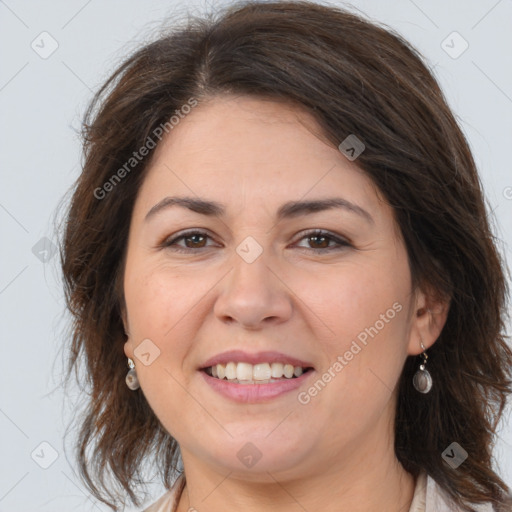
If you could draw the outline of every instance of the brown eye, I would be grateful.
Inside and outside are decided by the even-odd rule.
[[[318,245],[317,246],[312,248],[325,248],[329,247],[329,237],[323,236],[319,236],[315,235],[313,236],[309,236],[310,242],[311,244],[311,241],[314,245]]]
[[[161,245],[162,247],[179,252],[187,252],[194,251],[194,249],[202,249],[207,248],[206,241],[210,238],[207,233],[200,231],[191,231],[165,241]],[[184,245],[179,244],[177,243],[183,241],[184,241]]]
[[[335,250],[341,250],[347,247],[351,247],[351,244],[346,240],[325,231],[315,231],[304,234],[301,240],[308,240],[309,249],[316,252],[323,253]],[[302,247],[308,250],[308,247]]]
[[[185,242],[186,246],[190,248],[204,247],[204,241],[205,243],[207,237],[204,236],[199,234],[192,234],[181,238],[186,241]],[[190,245],[187,244],[187,241],[191,241]]]

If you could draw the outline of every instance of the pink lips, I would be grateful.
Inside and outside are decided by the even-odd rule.
[[[217,355],[205,361],[199,370],[203,370],[217,364],[226,364],[230,362],[246,362],[254,365],[260,363],[281,363],[310,369],[298,377],[264,384],[241,384],[220,379],[210,376],[204,371],[199,371],[208,385],[214,390],[220,394],[237,402],[244,403],[254,403],[267,401],[298,388],[315,373],[313,366],[310,362],[304,361],[279,352],[267,351],[252,354],[239,350],[230,350]]]
[[[250,403],[265,402],[298,388],[316,372],[313,370],[309,370],[297,378],[285,379],[276,382],[264,384],[240,384],[212,377],[203,371],[200,372],[207,383],[218,393],[239,403]]]
[[[265,363],[265,362],[272,363],[290,364],[294,366],[300,366],[304,368],[313,368],[312,364],[287,355],[283,353],[272,351],[267,351],[251,354],[241,350],[230,350],[217,355],[207,360],[201,367],[201,370],[217,364],[226,364],[232,361],[235,362],[244,362],[252,364]]]

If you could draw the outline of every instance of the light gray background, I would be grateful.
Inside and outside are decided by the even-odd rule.
[[[40,2],[0,0],[0,38],[2,50],[0,81],[2,184],[0,191],[1,258],[0,293],[1,328],[0,385],[0,441],[1,445],[0,512],[111,510],[89,499],[64,452],[63,435],[74,404],[65,401],[61,387],[63,334],[66,324],[57,258],[41,251],[31,249],[44,237],[54,241],[53,218],[60,200],[76,178],[80,168],[80,147],[77,131],[85,105],[99,85],[127,53],[158,30],[167,16],[184,10],[184,1],[68,0]],[[490,203],[498,222],[496,234],[502,239],[509,264],[512,260],[512,177],[509,160],[512,130],[512,2],[508,0],[393,0],[355,0],[349,3],[369,16],[396,29],[412,42],[430,61],[472,147]],[[512,431],[508,407],[495,451],[504,480],[512,486]],[[53,38],[59,46],[47,59],[39,55],[50,50]],[[456,58],[466,43],[457,36],[448,37],[455,30],[470,46]],[[154,498],[162,492],[162,487],[153,486]],[[205,6],[203,2],[187,2],[191,5]],[[209,2],[212,7],[226,2]]]

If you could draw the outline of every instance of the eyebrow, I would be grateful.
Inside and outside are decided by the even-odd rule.
[[[276,215],[278,221],[289,218],[294,218],[299,216],[318,212],[336,208],[340,208],[360,216],[370,223],[374,225],[374,220],[370,214],[363,208],[343,198],[334,197],[322,199],[306,201],[291,201],[283,204],[278,210]],[[220,203],[194,197],[165,197],[151,208],[145,216],[145,221],[148,221],[158,213],[173,206],[179,206],[200,214],[208,216],[223,216],[225,213],[225,207]]]

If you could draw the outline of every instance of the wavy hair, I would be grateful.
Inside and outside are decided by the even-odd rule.
[[[121,317],[125,307],[122,285],[129,224],[136,195],[144,179],[150,156],[142,159],[113,184],[112,179],[150,136],[193,97],[200,103],[222,94],[244,95],[291,103],[314,116],[326,141],[336,147],[351,133],[362,140],[366,147],[356,164],[370,177],[392,207],[407,250],[414,288],[428,289],[451,300],[447,321],[436,343],[429,350],[429,368],[435,383],[430,393],[421,396],[410,385],[419,360],[411,355],[406,361],[399,381],[395,428],[395,454],[405,469],[416,477],[424,469],[464,510],[471,511],[470,503],[492,502],[497,508],[508,503],[510,490],[494,470],[492,451],[496,430],[512,385],[512,352],[505,338],[507,293],[506,268],[491,229],[490,216],[470,148],[434,77],[418,52],[396,32],[343,9],[304,1],[242,2],[201,17],[191,17],[133,53],[116,69],[93,98],[83,119],[83,170],[74,186],[59,246],[67,307],[72,315],[68,378],[83,362],[86,404],[80,419],[76,449],[81,475],[93,495],[114,509],[129,500],[139,505],[138,487],[143,481],[143,461],[153,461],[167,489],[180,461],[179,445],[160,424],[141,391],[132,392],[125,386],[126,364],[123,348],[126,338]],[[455,440],[470,454],[466,461],[455,471],[444,462],[440,453]],[[110,182],[109,194],[97,192]]]

